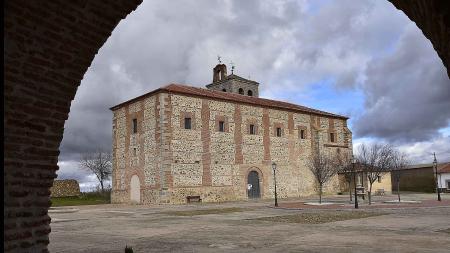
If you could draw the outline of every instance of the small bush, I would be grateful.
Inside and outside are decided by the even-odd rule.
[[[132,247],[128,247],[127,244],[125,248],[125,253],[133,253],[133,251]]]

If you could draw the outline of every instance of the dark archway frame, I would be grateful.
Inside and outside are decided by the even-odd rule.
[[[50,222],[48,211],[50,204],[50,189],[56,176],[59,147],[63,137],[64,125],[69,113],[71,102],[84,75],[98,51],[108,38],[118,23],[138,7],[142,0],[122,0],[105,2],[81,0],[67,1],[57,0],[51,1],[7,0],[4,6],[4,107],[4,252],[22,251],[47,252],[47,246],[49,242]],[[436,0],[391,0],[394,6],[404,12],[423,32],[432,43],[447,70],[449,77],[450,47],[450,25],[449,2]]]

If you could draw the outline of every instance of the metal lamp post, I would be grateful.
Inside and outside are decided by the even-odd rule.
[[[352,162],[351,160],[353,173],[354,179],[354,184],[355,200],[355,209],[358,209],[359,208],[358,203],[357,193],[356,178],[356,172],[355,168],[356,160],[352,155]]]
[[[441,200],[439,185],[438,175],[437,166],[437,160],[435,154],[436,153],[433,153],[434,157],[433,166],[435,171],[436,179],[436,188],[438,197],[438,201],[442,201]]]
[[[274,188],[275,192],[274,190],[275,200],[275,207],[278,207],[277,194],[276,176],[276,169],[277,165],[274,161],[272,164],[273,173],[274,177]]]

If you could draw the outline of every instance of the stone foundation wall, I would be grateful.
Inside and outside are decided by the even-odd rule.
[[[53,185],[50,189],[51,193],[51,197],[61,197],[78,196],[80,195],[80,191],[79,184],[76,180],[72,179],[67,179],[69,180],[54,180]]]

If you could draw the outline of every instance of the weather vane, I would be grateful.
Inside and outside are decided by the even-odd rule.
[[[223,63],[221,61],[221,56],[219,54],[217,58],[219,62],[219,64]]]
[[[230,62],[231,68],[231,72],[233,75],[233,72],[235,68],[235,66],[233,62],[232,61]]]

